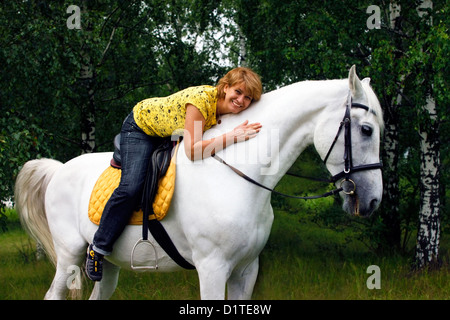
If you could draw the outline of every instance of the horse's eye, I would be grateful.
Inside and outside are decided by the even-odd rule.
[[[371,127],[367,125],[362,125],[361,127],[361,131],[363,135],[367,136],[371,136],[373,131]]]
[[[373,131],[371,127],[367,125],[362,125],[361,127],[361,131],[363,135],[370,136],[371,136]]]

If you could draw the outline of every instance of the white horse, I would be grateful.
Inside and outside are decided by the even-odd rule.
[[[242,179],[227,167],[212,158],[196,162],[188,160],[181,144],[177,161],[176,189],[169,212],[162,223],[182,256],[196,268],[199,278],[201,299],[224,299],[226,285],[229,299],[250,299],[258,272],[258,257],[268,239],[274,216],[270,202],[271,193]],[[369,109],[355,108],[351,110],[351,141],[353,165],[360,166],[379,162],[380,133],[383,124],[381,107],[369,84],[370,79],[359,80],[352,66],[348,79],[300,82],[263,95],[260,101],[238,115],[223,116],[217,126],[205,133],[205,139],[230,130],[248,118],[251,122],[260,122],[263,126],[258,136],[246,142],[234,144],[218,154],[228,162],[267,187],[274,188],[306,146],[313,144],[323,160],[335,137],[345,112],[349,94],[355,102],[366,105]],[[96,153],[82,155],[64,164],[50,159],[33,160],[26,163],[17,178],[15,192],[16,206],[23,224],[29,233],[43,244],[52,261],[56,263],[56,273],[50,288],[45,295],[45,299],[65,299],[75,265],[81,266],[85,258],[87,246],[92,240],[97,226],[90,221],[87,214],[90,195],[96,181],[109,164],[113,153]],[[116,288],[120,268],[130,269],[130,254],[134,244],[141,238],[142,226],[126,226],[122,235],[115,244],[112,255],[105,258],[103,281],[95,283],[91,299],[108,299]],[[368,216],[378,207],[382,196],[381,170],[377,168],[349,173],[356,189],[354,195],[340,193],[344,200],[344,209],[352,215],[358,208],[361,215]],[[344,135],[342,131],[326,162],[327,169],[334,175],[344,170]],[[174,271],[181,269],[155,242],[160,272]],[[155,264],[155,254],[150,250],[140,250],[135,258],[138,264]]]

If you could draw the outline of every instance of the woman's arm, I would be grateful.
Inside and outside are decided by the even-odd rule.
[[[184,141],[185,150],[187,157],[193,161],[208,157],[232,144],[254,138],[260,130],[262,126],[258,123],[248,124],[248,120],[243,123],[229,132],[217,137],[207,140],[203,140],[203,132],[206,120],[200,112],[195,106],[188,104],[186,110],[185,130]]]

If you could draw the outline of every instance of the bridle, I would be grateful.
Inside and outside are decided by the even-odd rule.
[[[353,185],[353,190],[350,191],[343,189],[343,192],[352,196],[356,190],[356,183],[350,178],[350,174],[354,172],[370,170],[382,169],[383,166],[381,162],[357,166],[353,166],[351,135],[351,108],[360,108],[372,113],[376,116],[376,112],[365,105],[352,102],[351,92],[349,92],[344,118],[341,122],[337,133],[323,161],[325,165],[327,161],[343,128],[344,128],[344,170],[330,178],[329,180],[332,184],[343,178],[344,178],[340,185],[342,187],[344,183],[348,182]]]
[[[280,195],[291,198],[308,200],[326,197],[343,192],[348,195],[355,196],[356,184],[350,177],[352,173],[361,171],[382,169],[383,166],[381,162],[356,166],[353,167],[351,135],[351,108],[360,108],[372,113],[376,116],[376,112],[367,106],[359,103],[352,102],[351,92],[349,91],[344,118],[341,122],[337,133],[323,161],[325,165],[344,127],[344,170],[337,174],[326,180],[313,178],[290,174],[297,177],[334,183],[342,179],[339,188],[330,191],[321,195],[309,196],[294,196],[281,193],[263,185],[248,176],[239,170],[225,162],[224,160],[215,154],[212,155],[213,158],[232,169],[237,174],[249,182],[262,188]],[[350,184],[350,188],[348,188],[348,184]]]

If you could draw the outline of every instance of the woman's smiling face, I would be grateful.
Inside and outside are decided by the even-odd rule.
[[[246,84],[242,82],[233,86],[229,86],[227,85],[224,87],[225,97],[219,107],[218,103],[218,110],[220,114],[232,113],[236,114],[248,108],[252,101],[253,100],[246,88]]]

